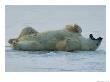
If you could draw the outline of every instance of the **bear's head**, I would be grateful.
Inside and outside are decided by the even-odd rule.
[[[103,38],[101,37],[97,38],[97,39],[92,36],[94,35],[90,34],[89,37],[90,43],[89,41],[90,45],[90,50],[95,50],[99,47],[101,43]]]
[[[9,39],[8,43],[12,46],[13,49],[17,44],[18,40],[18,39]]]
[[[20,34],[18,38],[19,38],[26,35],[37,34],[38,32],[36,30],[31,27],[25,27]]]

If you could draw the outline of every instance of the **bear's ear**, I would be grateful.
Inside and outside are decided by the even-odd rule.
[[[72,32],[81,33],[82,31],[81,27],[79,25],[75,24],[68,24],[70,25],[66,25],[65,28],[67,31]]]

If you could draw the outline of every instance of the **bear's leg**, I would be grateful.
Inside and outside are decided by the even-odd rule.
[[[66,49],[67,45],[67,39],[63,40],[61,40],[56,43],[56,50],[60,51],[64,51]]]
[[[76,24],[69,24],[71,25],[67,25],[65,26],[65,30],[66,30],[70,32],[72,32],[81,33],[82,31],[81,27]]]

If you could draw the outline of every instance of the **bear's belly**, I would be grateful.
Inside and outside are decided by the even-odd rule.
[[[67,46],[66,50],[69,51],[80,50],[81,44],[80,45],[80,40],[76,38],[72,38],[74,39],[68,39],[67,42]]]
[[[35,36],[33,35],[28,35],[20,38],[19,41],[20,42],[16,42],[18,43],[12,47],[14,47],[14,49],[21,50],[32,50],[30,51],[34,50],[38,51],[39,50],[67,50],[67,51],[71,50],[75,50],[79,48],[79,43],[78,45],[79,41],[77,44],[77,41],[71,39],[69,42],[70,43],[67,43],[67,39],[70,38],[74,37],[73,36],[72,34],[67,32],[66,35],[64,31],[63,32],[59,31],[60,32],[55,33],[57,32],[51,32],[45,33],[41,34],[43,33],[38,33],[37,37],[35,34]],[[75,37],[75,34],[74,35]]]

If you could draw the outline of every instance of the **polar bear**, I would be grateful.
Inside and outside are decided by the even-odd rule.
[[[46,50],[51,51],[77,51],[75,50],[82,51],[93,51],[97,49],[100,45],[103,38],[101,37],[100,37],[96,39],[95,39],[91,33],[89,36],[89,38],[87,38],[83,37],[81,33],[82,31],[81,27],[79,25],[75,24],[68,24],[70,25],[65,25],[65,28],[61,30],[57,30],[44,32],[39,32],[35,30],[31,27],[25,27],[22,31],[18,37],[18,38],[11,39],[8,41],[11,45],[13,49],[18,50],[36,51]]]

